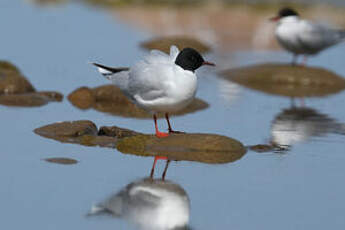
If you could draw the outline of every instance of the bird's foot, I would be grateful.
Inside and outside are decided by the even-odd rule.
[[[170,129],[169,128],[169,133],[178,134],[185,134],[185,132],[181,131],[177,131]]]
[[[156,135],[155,133],[156,137],[161,138],[168,137],[169,135],[169,133],[159,132],[161,131],[156,131]]]

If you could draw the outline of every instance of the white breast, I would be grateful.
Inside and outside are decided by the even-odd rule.
[[[137,105],[147,110],[158,112],[173,112],[181,110],[193,101],[197,88],[197,77],[193,72],[184,70],[173,63],[161,64],[153,64],[147,65],[143,63],[139,70],[135,69],[129,74],[133,76],[129,83],[130,85],[131,93]]]
[[[290,17],[282,18],[276,28],[275,34],[278,41],[283,47],[289,51],[297,54],[301,54],[305,52],[305,51],[299,41],[299,37],[300,33],[303,33],[303,28],[302,28],[300,23],[298,17],[294,16],[288,16]]]

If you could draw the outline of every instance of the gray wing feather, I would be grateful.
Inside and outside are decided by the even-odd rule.
[[[302,33],[298,36],[298,40],[301,46],[310,53],[316,53],[326,48],[336,44],[340,42],[344,39],[345,36],[344,31],[331,28],[324,25],[307,23],[309,24],[306,25],[307,29],[307,30]]]

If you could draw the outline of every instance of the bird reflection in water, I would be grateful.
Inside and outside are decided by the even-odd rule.
[[[345,135],[345,124],[340,123],[326,115],[321,113],[314,109],[305,107],[292,107],[288,109],[285,109],[275,117],[276,118],[272,121],[271,132],[271,144],[276,147],[282,150],[287,150],[293,145],[298,143],[305,142],[309,140],[314,137],[321,137],[326,135],[330,133],[337,134]]]
[[[92,207],[91,211],[89,215],[94,215],[109,214],[114,217],[126,219],[125,220],[143,230],[174,230],[191,229],[188,227],[190,211],[190,203],[189,198],[185,190],[179,185],[171,181],[159,179],[144,178],[129,184],[124,188],[104,201]]]

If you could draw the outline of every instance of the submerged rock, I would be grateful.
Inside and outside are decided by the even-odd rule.
[[[140,135],[124,138],[118,141],[117,148],[120,152],[142,156],[165,156],[173,160],[181,160],[194,161],[206,163],[226,163],[238,160],[246,153],[246,148],[238,141],[228,137],[212,134],[172,134],[168,137],[164,138],[158,138],[152,135]]]
[[[8,106],[32,107],[41,106],[47,104],[48,102],[57,101],[57,102],[62,101],[63,95],[57,92],[50,92],[47,91],[43,92],[35,92],[31,93],[15,94],[8,94],[0,95],[0,104]]]
[[[321,97],[337,93],[345,89],[345,80],[341,77],[332,72],[321,68],[297,66],[278,64],[261,64],[263,65],[258,65],[232,69],[225,71],[221,74],[223,78],[230,80],[245,87],[270,94],[291,97]]]
[[[201,53],[204,53],[210,51],[210,47],[199,40],[195,38],[190,37],[178,36],[169,36],[165,37],[161,37],[157,38],[141,43],[141,46],[146,49],[150,50],[155,49],[168,53],[170,52],[170,47],[171,45],[175,45],[181,50],[184,48],[188,47],[193,48],[197,50]]]
[[[128,100],[126,96],[125,97],[119,88],[113,85],[104,85],[92,89],[85,87],[81,87],[77,89],[70,94],[68,96],[69,101],[75,106],[81,109],[87,109],[92,108],[98,111],[118,116],[127,117],[139,118],[143,119],[152,118],[150,114],[144,110],[138,107]],[[176,113],[172,113],[171,116],[177,115],[181,115],[194,112],[208,108],[208,104],[200,99],[194,99],[194,101],[184,109]],[[160,113],[159,117],[163,117],[164,115]]]
[[[92,121],[83,120],[81,121],[74,121],[55,123],[38,128],[33,131],[41,136],[62,142],[79,144],[89,146],[99,146],[103,147],[116,148],[123,153],[144,156],[165,156],[172,160],[179,160],[196,161],[206,163],[224,163],[236,161],[242,157],[246,152],[246,148],[238,141],[228,137],[212,134],[172,134],[166,138],[158,138],[154,135],[145,134],[114,126],[110,127],[101,127],[98,132],[96,126]]]
[[[55,158],[48,158],[44,159],[46,162],[58,164],[69,165],[73,164],[77,164],[78,162],[77,160],[69,158],[62,158],[59,157]]]

